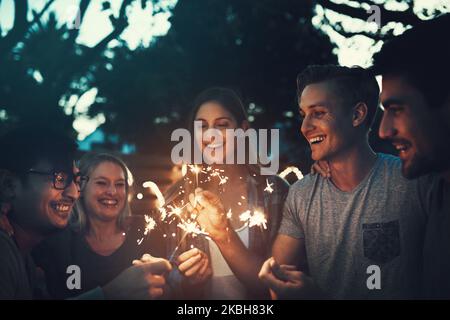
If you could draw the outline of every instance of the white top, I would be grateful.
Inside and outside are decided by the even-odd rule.
[[[241,300],[246,298],[246,292],[245,288],[232,272],[232,271],[223,257],[218,247],[214,241],[209,241],[209,248],[211,261],[211,265],[213,274],[211,280],[210,293],[209,291],[208,299],[217,300],[229,300],[234,299]],[[235,231],[247,249],[249,246],[249,228],[247,224]]]

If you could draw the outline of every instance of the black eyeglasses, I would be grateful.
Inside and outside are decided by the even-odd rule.
[[[60,190],[65,190],[74,181],[77,186],[79,191],[82,191],[86,185],[89,179],[89,176],[84,176],[79,173],[75,174],[61,171],[57,172],[45,172],[32,169],[28,170],[29,173],[44,175],[49,175],[53,177],[53,185],[55,189]]]

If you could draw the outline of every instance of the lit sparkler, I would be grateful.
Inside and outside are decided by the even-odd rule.
[[[241,221],[245,221],[249,227],[257,226],[262,227],[267,230],[267,220],[265,217],[264,213],[258,210],[254,210],[253,215],[250,210],[248,210],[244,212],[239,216]]]
[[[274,183],[270,183],[270,185],[267,178],[266,181],[266,185],[267,185],[265,189],[263,190],[268,192],[271,193],[275,190],[272,187]]]

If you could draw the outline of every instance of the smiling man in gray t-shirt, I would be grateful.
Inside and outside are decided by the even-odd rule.
[[[308,175],[302,180],[291,186],[284,212],[282,224],[279,233],[296,239],[301,239],[305,242],[306,253],[310,274],[318,286],[332,298],[350,298],[359,299],[382,298],[417,298],[420,288],[421,264],[421,250],[426,219],[420,199],[423,198],[418,180],[409,181],[402,176],[400,159],[379,153],[377,160],[371,171],[356,188],[348,192],[340,191],[330,180],[318,175]],[[379,267],[379,280],[376,274]]]
[[[335,66],[310,66],[297,78],[300,112],[303,119],[301,131],[310,144],[313,160],[327,162],[330,172],[329,179],[316,175],[309,175],[291,187],[286,203],[280,230],[273,247],[273,257],[265,262],[259,276],[270,288],[277,298],[306,298],[369,299],[412,298],[419,297],[421,269],[421,254],[426,217],[421,200],[425,194],[418,188],[427,184],[405,180],[401,175],[400,161],[396,157],[375,153],[368,144],[368,133],[378,107],[379,91],[375,78],[362,68],[350,68]]]

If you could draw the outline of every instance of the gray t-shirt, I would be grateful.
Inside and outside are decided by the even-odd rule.
[[[379,154],[376,163],[364,180],[352,192],[342,192],[329,180],[317,175],[308,175],[290,187],[279,232],[292,237],[305,239],[306,252],[310,274],[320,288],[334,299],[403,299],[419,297],[421,273],[421,258],[426,217],[422,199],[426,185],[417,180],[408,181],[401,174],[401,163],[399,159],[391,155]],[[375,288],[369,289],[367,284],[369,276],[371,285],[376,283],[376,275],[372,269],[367,268],[373,264],[380,268],[380,289]]]

